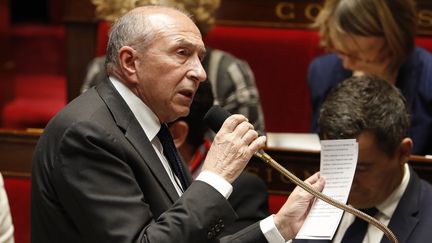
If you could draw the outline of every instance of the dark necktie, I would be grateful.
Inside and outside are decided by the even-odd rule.
[[[188,186],[189,185],[188,180],[182,166],[182,162],[180,158],[173,142],[173,139],[169,130],[166,124],[162,124],[160,130],[157,135],[163,147],[163,152],[170,164],[172,170],[180,181],[182,185],[182,189],[185,190]]]
[[[349,226],[342,239],[341,243],[361,243],[363,240],[366,234],[368,226],[368,222],[358,217],[356,217],[353,223]],[[370,209],[366,209],[360,210],[363,212],[371,216],[372,218],[378,211],[378,209],[374,208],[368,208]]]

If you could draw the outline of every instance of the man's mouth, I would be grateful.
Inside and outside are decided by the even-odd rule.
[[[182,90],[184,91],[180,91],[179,93],[184,96],[188,98],[193,99],[194,92],[190,90]]]

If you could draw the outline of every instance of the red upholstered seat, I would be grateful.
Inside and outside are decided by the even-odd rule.
[[[66,103],[66,84],[65,77],[58,75],[44,75],[17,75],[14,83],[15,95],[12,101],[8,102],[3,109],[2,114],[2,125],[6,128],[24,128],[33,127],[37,128],[44,127],[48,122]]]
[[[274,214],[278,212],[279,210],[283,205],[286,201],[288,197],[287,195],[271,194],[269,194],[268,202],[269,204],[269,212],[270,214]]]
[[[14,226],[15,231],[14,233],[15,243],[26,243],[30,242],[30,191],[31,185],[30,178],[16,178],[12,177],[4,176],[4,182],[6,191],[8,196],[12,219]]]
[[[416,39],[416,43],[417,45],[422,47],[424,48],[430,52],[432,52],[432,38],[428,37],[417,37]]]
[[[210,32],[205,41],[208,46],[228,51],[236,56],[245,60],[249,63],[255,75],[256,83],[260,93],[262,106],[264,111],[266,130],[272,132],[307,132],[309,128],[310,111],[309,92],[307,86],[307,67],[311,60],[322,52],[318,46],[318,37],[316,32],[303,30],[289,29],[280,29],[249,27],[239,27],[217,26]]]

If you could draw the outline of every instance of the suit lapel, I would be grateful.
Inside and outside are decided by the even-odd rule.
[[[416,173],[410,168],[410,180],[408,185],[390,221],[388,226],[396,236],[399,242],[400,243],[408,243],[407,240],[413,230],[419,221],[418,214],[419,216],[420,192],[421,188],[420,184],[420,180]],[[384,235],[383,235],[382,243],[390,242]]]
[[[115,121],[118,126],[124,133],[126,138],[131,144],[142,158],[144,163],[148,166],[153,175],[159,183],[161,187],[174,203],[179,197],[166,171],[158,157],[152,145],[130,109],[126,103],[108,79],[97,86],[97,90],[112,114]]]

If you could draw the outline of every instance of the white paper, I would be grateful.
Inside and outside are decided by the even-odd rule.
[[[326,195],[336,200],[346,204],[354,175],[358,156],[358,144],[355,139],[344,139],[342,140],[325,140],[321,141],[321,149],[320,174],[325,177],[326,183],[323,192]],[[335,233],[344,211],[317,199],[312,207],[310,212],[303,225],[295,239],[324,239],[331,240]]]

